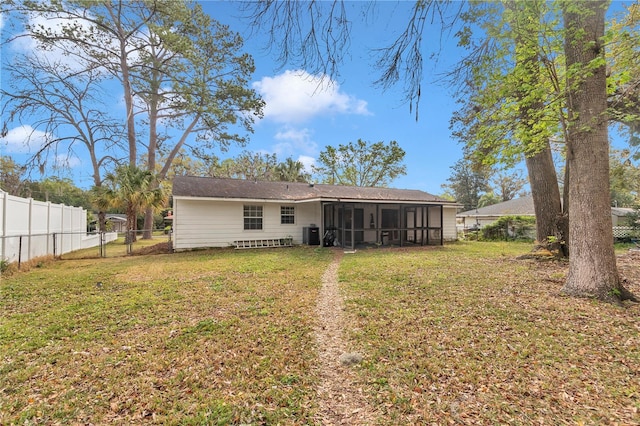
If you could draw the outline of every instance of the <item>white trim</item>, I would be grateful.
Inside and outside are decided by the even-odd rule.
[[[271,199],[249,198],[237,198],[215,197],[181,196],[173,196],[174,199],[193,200],[214,201],[268,203],[291,204],[297,204],[315,202],[338,202],[342,203],[393,204],[407,204],[436,205],[446,207],[457,207],[461,205],[451,202],[446,203],[437,201],[405,200],[390,200],[368,199],[360,199],[326,198],[318,197],[318,198],[298,200],[284,199]]]
[[[531,214],[527,213],[525,214],[511,213],[504,213],[502,214],[488,214],[468,215],[464,215],[458,214],[457,217],[460,218],[468,218],[466,217],[477,218],[499,217],[508,216],[522,216],[535,217],[535,214]]]

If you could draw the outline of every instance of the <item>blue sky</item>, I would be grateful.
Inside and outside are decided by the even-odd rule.
[[[291,156],[306,163],[315,159],[325,146],[343,144],[361,139],[371,142],[396,140],[406,152],[407,175],[397,178],[390,186],[417,189],[437,194],[442,192],[441,186],[450,174],[450,168],[461,156],[461,147],[450,137],[449,122],[455,103],[448,89],[431,82],[436,77],[435,73],[443,72],[458,59],[460,53],[452,36],[444,46],[436,68],[434,62],[427,62],[418,122],[405,101],[402,84],[385,91],[372,84],[380,75],[374,64],[376,57],[372,50],[389,44],[406,23],[412,4],[408,2],[380,2],[368,21],[359,20],[364,2],[347,2],[347,10],[353,21],[351,49],[340,69],[340,76],[329,85],[322,85],[328,90],[317,92],[318,84],[304,71],[292,65],[280,70],[274,60],[275,53],[265,52],[265,39],[257,36],[247,39],[246,44],[256,63],[254,88],[260,92],[266,102],[265,119],[256,125],[249,149],[278,153],[278,158]],[[204,2],[204,8],[210,15],[240,32],[245,33],[246,23],[233,18],[240,14],[232,3]],[[435,25],[426,36],[431,39],[425,45],[424,57],[439,49],[441,37],[438,29]]]
[[[281,68],[275,62],[275,54],[265,50],[265,37],[260,34],[250,37],[247,22],[238,18],[241,14],[237,4],[230,2],[202,1],[205,12],[245,36],[245,50],[253,56],[256,66],[252,84],[266,102],[265,117],[253,127],[255,131],[246,147],[233,147],[227,152],[215,152],[221,158],[233,157],[243,150],[276,153],[280,160],[290,156],[310,166],[327,145],[336,146],[361,139],[371,142],[396,140],[406,152],[407,175],[392,181],[392,187],[418,189],[437,194],[442,193],[441,185],[445,183],[451,172],[450,168],[462,155],[461,146],[450,136],[449,121],[456,107],[450,89],[434,82],[438,74],[444,72],[459,59],[461,52],[457,47],[453,36],[441,36],[437,25],[429,30],[425,38],[423,54],[427,60],[418,122],[403,99],[402,84],[385,91],[372,85],[379,75],[373,65],[375,60],[371,50],[388,44],[406,22],[412,2],[379,2],[373,16],[375,20],[364,22],[359,18],[364,2],[347,2],[347,8],[353,22],[351,46],[345,62],[340,67],[340,76],[329,84],[326,79],[319,89],[317,77],[290,63]],[[21,162],[28,154],[28,148],[24,146],[24,129],[13,123],[6,138],[0,139],[0,146],[3,155],[10,155]],[[77,151],[75,156],[67,160],[68,169],[62,170],[59,175],[73,178],[77,185],[86,188],[91,185],[91,172],[81,151]],[[33,47],[23,42],[18,45],[3,48],[3,55]],[[429,54],[441,50],[437,63],[428,61]],[[114,107],[124,109],[120,101]]]

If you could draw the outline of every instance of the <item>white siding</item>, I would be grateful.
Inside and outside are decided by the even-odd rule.
[[[295,204],[289,203],[229,200],[212,200],[174,197],[173,248],[179,250],[213,247],[228,247],[238,240],[267,239],[285,238],[291,236],[294,244],[301,244],[303,240],[303,228],[312,225],[321,226],[321,207],[320,202],[299,203]],[[263,230],[244,230],[243,205],[259,205],[263,207]],[[443,206],[443,237],[446,242],[457,239],[456,226],[456,208],[452,206]],[[376,218],[375,205],[362,204],[360,207],[364,208],[365,241],[375,241],[375,230],[369,230],[371,214]],[[295,206],[295,224],[280,224],[280,210],[281,206]],[[436,227],[439,220],[439,209],[429,209],[438,213],[438,218],[432,218]]]
[[[320,225],[320,202],[295,204],[271,202],[205,200],[183,199],[176,197],[174,201],[174,208],[173,243],[176,250],[205,247],[228,247],[238,240],[264,239],[293,237],[293,244],[302,244],[303,227],[313,224]],[[244,230],[243,205],[259,205],[263,207],[263,230]],[[295,206],[295,224],[281,224],[280,206]]]
[[[457,208],[453,206],[443,206],[443,239],[446,241],[455,241],[457,238],[456,222],[456,218]]]

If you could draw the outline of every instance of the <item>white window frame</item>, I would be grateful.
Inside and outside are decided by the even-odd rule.
[[[262,205],[253,205],[247,204],[243,206],[243,229],[246,231],[256,231],[263,230],[264,226],[264,209]],[[251,224],[251,227],[247,227],[248,224]]]
[[[283,225],[295,225],[295,206],[280,206],[280,224]],[[290,223],[289,221],[285,222],[284,219],[286,218],[291,218],[291,219]]]

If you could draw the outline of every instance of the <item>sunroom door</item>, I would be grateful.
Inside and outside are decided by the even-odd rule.
[[[384,241],[382,242],[385,244],[395,244],[399,242],[399,214],[398,209],[382,209],[381,213],[381,217],[382,233]]]
[[[354,235],[354,210],[353,206],[346,205],[343,209],[343,247],[353,249],[355,248]]]

